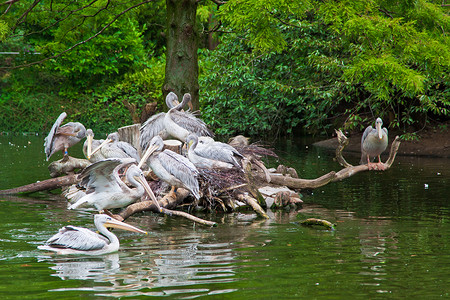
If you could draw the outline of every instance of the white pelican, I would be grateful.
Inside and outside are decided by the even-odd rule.
[[[106,156],[105,158],[99,150],[95,153],[93,153],[93,148],[95,149],[99,147],[104,141],[105,140],[95,140],[94,138],[94,134],[92,130],[93,129],[87,129],[86,134],[86,140],[83,145],[83,152],[85,156],[89,161],[93,163],[102,160],[106,159]]]
[[[204,122],[196,117],[191,113],[187,111],[181,111],[184,106],[192,100],[189,94],[187,94],[183,97],[184,103],[179,103],[177,95],[171,91],[166,97],[166,105],[170,108],[168,113],[160,113],[151,117],[141,126],[140,131],[141,134],[140,139],[140,145],[142,150],[147,149],[151,140],[154,136],[159,135],[164,139],[166,139],[171,135],[177,139],[177,134],[173,135],[173,132],[182,131],[194,132],[199,136],[213,136],[213,133],[209,130]],[[170,121],[165,119],[169,113]],[[171,129],[167,130],[166,125],[170,125]],[[185,142],[183,138],[182,142]]]
[[[387,148],[388,142],[388,130],[382,127],[383,122],[382,122],[381,118],[376,118],[376,128],[369,126],[366,128],[362,136],[361,143],[361,159],[360,164],[365,164],[366,160],[370,171],[375,169],[382,170],[386,169],[384,165],[381,161],[380,154]],[[371,157],[375,157],[378,156],[378,163],[371,163]]]
[[[235,167],[242,169],[241,165],[239,164],[238,160],[244,157],[233,147],[227,144],[208,139],[204,139],[200,144],[197,135],[192,133],[187,138],[186,143],[188,147],[188,158],[197,168],[224,168],[229,169]]]
[[[106,140],[103,141],[100,145],[96,147],[96,149],[92,151],[91,156],[99,152],[100,152],[102,157],[107,158],[133,158],[137,161],[140,161],[140,157],[137,150],[130,144],[126,142],[119,140],[119,135],[117,131],[108,135]]]
[[[199,136],[213,136],[213,133],[209,130],[204,122],[191,114],[183,114],[186,116],[183,118],[179,118],[179,110],[184,107],[187,103],[191,101],[191,95],[187,93],[183,95],[182,102],[169,110],[164,117],[164,127],[168,134],[173,137],[178,139],[183,142],[185,142],[187,137],[190,133],[195,133]],[[177,97],[175,93],[171,92],[166,96],[171,99]]]
[[[106,228],[108,227],[119,228],[125,230],[147,234],[147,232],[133,226],[117,220],[105,214],[98,214],[94,216],[94,223],[100,234],[94,232],[85,228],[68,225],[60,229],[58,233],[53,236],[46,241],[45,245],[38,246],[38,249],[53,251],[59,254],[65,255],[70,254],[80,254],[97,255],[109,253],[117,251],[119,248],[119,241],[117,237]]]
[[[175,187],[180,187],[188,189],[196,199],[200,199],[199,190],[199,186],[197,178],[199,173],[195,166],[186,158],[168,149],[163,150],[163,139],[159,136],[155,136],[150,142],[149,148],[147,149],[138,166],[141,167],[143,163],[149,160],[149,165],[157,177],[171,185],[173,192]]]
[[[76,144],[86,136],[86,130],[82,123],[76,122],[69,122],[61,126],[61,124],[67,115],[65,112],[62,112],[56,121],[53,125],[48,135],[44,141],[44,148],[47,162],[51,156],[56,152],[63,151],[64,159],[68,157],[67,149],[72,146]]]
[[[79,176],[81,180],[80,185],[86,188],[86,195],[80,198],[74,203],[69,206],[68,209],[76,209],[81,206],[93,206],[99,211],[107,209],[124,207],[140,199],[146,191],[160,212],[161,208],[156,198],[148,184],[141,170],[135,165],[136,161],[130,158],[124,159],[114,158],[97,162],[89,166],[82,171]],[[136,188],[129,188],[119,177],[119,169],[129,166],[125,174],[127,181]]]

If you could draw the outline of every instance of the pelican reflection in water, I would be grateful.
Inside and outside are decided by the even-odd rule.
[[[94,232],[83,227],[71,226],[71,225],[61,228],[57,234],[48,239],[45,245],[37,246],[41,250],[47,250],[56,252],[58,254],[83,254],[96,255],[114,252],[118,250],[120,245],[119,241],[116,235],[109,231],[107,227],[117,228],[125,230],[147,234],[148,233],[138,228],[115,219],[105,214],[98,214],[94,216],[94,223],[100,234]]]
[[[369,170],[385,170],[386,168],[382,162],[380,156],[383,151],[387,148],[388,142],[388,132],[386,128],[382,128],[383,123],[381,118],[376,118],[376,127],[368,126],[365,130],[362,137],[361,142],[361,157],[360,164],[364,164],[367,162]],[[372,157],[378,157],[378,163],[372,163],[371,160]]]
[[[45,139],[44,144],[44,148],[47,162],[51,156],[55,153],[59,151],[63,151],[64,159],[68,159],[68,148],[76,144],[82,139],[86,136],[86,130],[83,124],[76,122],[69,122],[61,126],[61,124],[67,115],[64,111],[60,115],[53,125],[48,135]]]

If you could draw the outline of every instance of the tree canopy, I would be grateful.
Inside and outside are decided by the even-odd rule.
[[[186,51],[195,51],[199,61],[198,78],[199,99],[203,118],[220,135],[242,134],[255,135],[269,134],[280,135],[288,134],[299,128],[310,133],[321,133],[338,126],[360,129],[380,115],[390,127],[413,133],[426,125],[436,125],[449,118],[449,72],[450,54],[448,5],[433,0],[401,1],[287,1],[232,0],[226,1],[186,1],[182,5],[197,5],[190,24],[195,33],[197,48]],[[171,37],[167,27],[175,26],[177,18],[169,24],[167,15],[175,8],[163,1],[68,0],[54,2],[9,0],[0,5],[5,10],[0,20],[0,52],[19,52],[20,55],[0,54],[0,69],[1,83],[0,108],[12,114],[4,114],[0,120],[3,130],[20,131],[46,131],[62,109],[68,111],[69,116],[99,131],[109,131],[132,122],[130,104],[140,109],[147,102],[156,101],[163,110],[163,84],[167,75],[166,56],[179,56],[182,45]],[[195,89],[195,79],[185,84]],[[170,49],[179,51],[166,51],[167,44]]]

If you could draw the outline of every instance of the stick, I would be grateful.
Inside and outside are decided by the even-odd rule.
[[[217,226],[217,223],[215,222],[205,220],[194,216],[182,211],[171,210],[164,208],[162,208],[162,213],[170,216],[174,215],[184,217],[197,223],[213,227]]]
[[[245,203],[251,207],[257,214],[266,219],[269,219],[269,217],[264,211],[255,199],[247,194],[242,194],[242,193],[237,195],[237,199]]]

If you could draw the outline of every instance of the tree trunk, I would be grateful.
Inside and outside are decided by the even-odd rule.
[[[197,0],[166,0],[166,13],[167,18],[166,22],[167,52],[166,58],[165,81],[162,91],[165,100],[166,95],[171,91],[177,94],[180,102],[184,93],[190,93],[192,97],[193,110],[198,110],[199,106],[198,62],[197,52],[198,48],[198,33],[196,27],[196,20]]]

